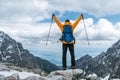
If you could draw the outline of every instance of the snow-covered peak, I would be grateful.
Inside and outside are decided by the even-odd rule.
[[[0,31],[0,46],[4,40],[4,39],[11,40],[13,39],[11,38],[7,35],[7,34],[2,31]]]
[[[7,35],[2,31],[0,31],[0,36]]]
[[[29,52],[28,50],[23,48],[22,44],[16,41],[10,37],[5,33],[1,31],[0,32],[0,60],[1,62],[12,63],[16,66],[30,68],[30,69],[33,68],[38,68],[43,70],[47,72],[50,72],[54,70],[59,69],[56,65],[51,63],[47,60],[45,60],[39,57],[36,57]]]
[[[6,34],[4,32],[0,31],[0,45],[4,39]]]
[[[118,48],[120,45],[120,40],[117,41],[117,42],[113,44],[110,48]]]
[[[112,46],[108,48],[106,52],[103,52],[99,55],[92,59],[92,61],[85,63],[85,61],[80,65],[86,65],[83,67],[86,67],[85,70],[87,73],[95,73],[100,77],[104,77],[110,75],[109,79],[118,78],[120,78],[120,40],[117,41],[117,42],[112,45]]]
[[[0,31],[0,38],[2,39],[3,37],[3,39],[7,36],[8,38],[7,34],[2,31]]]

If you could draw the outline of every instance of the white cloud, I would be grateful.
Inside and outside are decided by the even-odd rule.
[[[0,19],[1,17],[0,21],[4,23],[33,23],[36,19],[38,16],[40,21],[41,20],[46,17],[45,16],[47,17],[48,14],[47,7],[49,7],[49,5],[46,1],[30,0],[20,0],[22,1],[14,0],[8,0],[10,1],[6,0],[0,0],[1,4],[0,2],[0,13],[1,11],[0,15]],[[40,18],[39,16],[40,14]]]
[[[51,13],[52,13],[57,10],[58,11],[61,13],[64,13],[66,11],[81,12],[79,13],[84,12],[88,12],[86,13],[91,14],[97,17],[109,15],[115,14],[119,14],[120,12],[119,10],[120,6],[120,1],[118,0],[111,1],[107,0],[91,0],[93,1],[89,0],[81,0],[83,1],[75,0],[63,0],[65,1],[55,0],[56,1],[52,0],[20,0],[22,1],[14,0],[0,0],[0,22],[3,23],[33,23],[37,21],[42,20],[46,18],[49,18]]]
[[[93,20],[92,19],[88,19],[84,21],[87,23],[85,23],[87,28],[87,32],[90,40],[99,40],[97,41],[102,40],[108,40],[109,41],[119,39],[120,36],[118,35],[120,32],[120,31],[116,29],[116,25],[114,25],[106,19],[101,18],[96,24],[93,24]],[[83,29],[80,29],[83,31],[77,34],[80,34],[79,39],[81,38],[85,39],[85,33]]]
[[[50,23],[33,24],[33,23],[28,24],[22,23],[24,24],[5,24],[7,25],[2,24],[2,26],[0,23],[0,29],[9,35],[17,41],[23,44],[23,47],[28,49],[31,52],[35,54],[35,53],[39,53],[38,54],[42,51],[47,51],[51,50],[51,53],[57,52],[60,53],[61,51],[61,47],[59,42],[59,44],[57,43],[53,44],[53,42],[57,42],[57,41],[61,35],[61,33],[58,27],[54,22],[51,29],[51,33],[49,39],[50,40],[51,40],[50,44],[49,42],[47,47],[45,44],[47,39],[48,32],[50,27]],[[88,48],[92,47],[91,46],[102,47],[104,46],[105,48],[110,46],[112,44],[119,39],[120,35],[120,22],[119,22],[114,25],[110,22],[108,20],[101,18],[96,24],[92,23],[95,21],[91,18],[87,18],[89,19],[85,19],[85,23],[87,30],[88,36],[90,40],[90,45]],[[78,49],[80,47],[85,47],[87,46],[86,37],[83,25],[83,22],[81,21],[76,28],[74,32],[76,39],[76,45],[75,49]],[[92,56],[94,56],[97,54],[95,53],[96,54]],[[74,22],[73,20],[72,23]]]
[[[36,43],[41,41],[42,40],[46,40],[47,38],[48,33],[50,25],[50,23],[43,23],[39,24],[10,24],[6,25],[2,24],[0,25],[1,29],[1,30],[5,32],[18,41],[22,42],[23,43],[27,41],[28,42],[34,43],[33,42],[35,41]],[[118,39],[119,39],[120,36],[117,34],[120,34],[120,28],[119,30],[120,24],[120,22],[115,24],[116,25],[114,25],[106,19],[102,18],[95,24],[92,22],[94,22],[92,18],[87,18],[89,19],[85,19],[85,23],[87,30],[88,36],[91,41],[98,41],[102,40],[105,41],[103,40],[112,41]],[[76,28],[74,32],[75,36],[77,40],[86,40],[86,38],[83,22],[81,21]],[[61,35],[61,33],[58,27],[54,22],[51,29],[50,38],[50,40],[54,40],[54,41],[58,40]],[[72,23],[74,22],[73,20]]]
[[[83,12],[81,11],[85,12],[89,12],[88,13],[93,15],[97,17],[109,15],[115,14],[119,14],[120,13],[119,9],[120,5],[120,1],[118,0],[111,1],[107,0],[96,0],[98,1],[94,0],[80,0],[82,1],[78,0],[73,0],[69,1],[71,0],[67,1],[69,0],[61,1],[58,0],[54,1],[49,1],[51,0],[48,1],[51,7],[50,8],[50,9],[55,10],[57,10],[61,12],[68,11]]]
[[[50,17],[50,14],[54,12],[55,11],[59,11],[61,16],[65,11],[82,12],[86,12],[89,14],[91,14],[97,17],[115,14],[119,14],[120,12],[119,10],[120,6],[120,1],[118,0],[111,1],[109,0],[86,0],[81,0],[83,1],[77,0],[63,0],[65,1],[58,0],[20,0],[22,1],[14,0],[0,0],[0,29],[10,35],[11,37],[24,44],[29,44],[31,45],[36,44],[36,45],[40,43],[40,40],[46,40],[47,38],[50,23],[42,23],[38,24],[34,22],[39,21]],[[114,25],[106,19],[102,18],[95,24],[93,22],[95,21],[91,18],[89,18],[85,20],[85,24],[87,28],[87,32],[90,40],[94,41],[98,41],[102,40],[107,41],[113,41],[117,39],[119,39],[120,29],[120,22],[119,22]],[[82,21],[81,21],[77,28],[76,27],[74,34],[75,32],[76,39],[81,40],[86,40],[86,36],[84,30],[83,24]],[[53,24],[50,37],[50,40],[58,40],[61,34],[59,29],[56,24]]]

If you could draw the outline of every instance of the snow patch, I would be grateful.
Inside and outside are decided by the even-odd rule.
[[[92,79],[90,80],[95,80],[97,77],[98,76],[94,73],[89,75],[86,77]]]
[[[0,71],[0,75],[4,75],[6,77],[11,76],[13,74],[19,74],[20,79],[26,79],[27,77],[34,76],[41,77],[37,74],[36,74],[28,72],[21,72],[13,70],[9,71]]]
[[[11,58],[11,56],[4,56],[6,57],[2,57],[2,61],[5,61],[9,58]]]
[[[11,56],[6,56],[6,59],[11,58]]]
[[[63,76],[59,75],[55,75],[57,76],[53,76],[52,78],[49,79],[52,80],[66,80]]]
[[[110,74],[104,78],[99,79],[101,80],[108,80],[110,75]]]
[[[13,47],[14,46],[10,45],[6,48],[8,49],[12,49]]]
[[[8,50],[8,54],[9,52],[10,54],[14,52],[12,50]]]
[[[18,54],[20,58],[20,60],[22,60],[21,53],[20,48],[19,50],[18,44],[16,44],[18,52]]]

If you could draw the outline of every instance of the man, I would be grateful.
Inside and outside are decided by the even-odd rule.
[[[83,14],[80,15],[76,21],[72,24],[70,21],[71,20],[66,19],[68,20],[65,20],[64,24],[63,24],[59,21],[55,15],[54,13],[52,16],[52,17],[56,23],[59,27],[62,33],[62,38],[61,36],[60,40],[63,44],[62,45],[62,58],[63,70],[66,70],[66,59],[67,49],[68,47],[70,52],[71,58],[71,68],[74,69],[75,69],[75,60],[74,51],[74,47],[75,39],[73,35],[73,32],[77,25],[83,17]]]

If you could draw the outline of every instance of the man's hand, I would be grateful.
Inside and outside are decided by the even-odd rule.
[[[55,15],[53,12],[52,17],[52,21],[53,19],[53,18]]]
[[[82,18],[84,18],[83,13],[81,13]]]
[[[54,14],[53,12],[52,17],[56,15]]]

